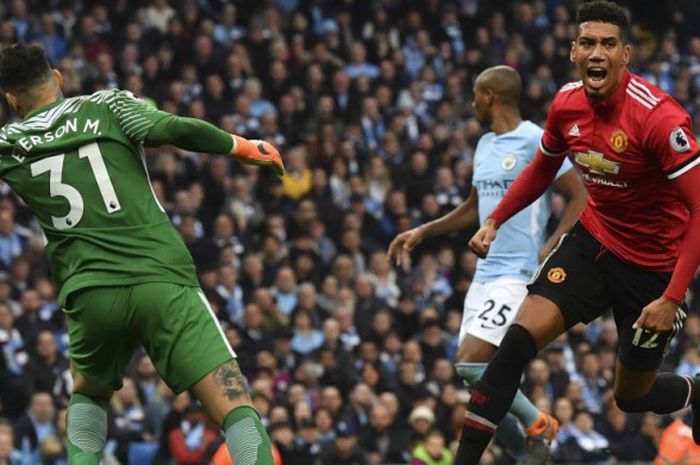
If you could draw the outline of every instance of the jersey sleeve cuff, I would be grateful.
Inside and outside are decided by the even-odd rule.
[[[549,149],[544,145],[542,141],[540,141],[540,149],[544,155],[551,157],[558,157],[566,155],[567,151],[566,150],[559,152],[554,151]]]
[[[696,154],[677,166],[666,172],[667,179],[673,179],[685,173],[700,163],[700,150]]]
[[[680,296],[680,297],[669,292],[669,290],[667,290],[663,293],[663,297],[668,300],[679,306],[683,304],[684,300],[684,295]]]
[[[500,218],[499,219],[498,214],[494,215],[493,214],[487,218],[484,222],[485,225],[487,221],[491,220],[493,224],[493,226],[497,229],[501,226],[502,222]]]

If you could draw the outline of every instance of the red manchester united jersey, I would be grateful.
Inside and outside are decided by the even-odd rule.
[[[568,155],[581,172],[589,194],[588,206],[581,215],[580,221],[592,235],[620,258],[650,270],[673,271],[688,219],[688,212],[669,180],[682,175],[700,163],[699,146],[693,134],[689,115],[673,98],[641,78],[626,71],[621,84],[613,96],[598,104],[593,104],[588,100],[581,82],[573,82],[562,87],[555,97],[550,109],[542,141],[542,151],[549,156]]]

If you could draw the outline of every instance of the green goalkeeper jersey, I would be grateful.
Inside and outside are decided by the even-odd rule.
[[[48,241],[46,250],[53,276],[60,288],[59,303],[63,304],[66,296],[72,291],[87,286],[122,286],[148,282],[167,282],[191,286],[198,286],[193,261],[183,241],[155,196],[148,176],[143,149],[144,142],[151,128],[161,119],[172,115],[151,108],[127,91],[105,90],[91,95],[62,99],[29,113],[22,122],[9,124],[0,129],[0,175],[26,203],[40,223]]]

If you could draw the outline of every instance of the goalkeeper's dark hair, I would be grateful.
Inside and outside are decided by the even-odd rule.
[[[627,43],[629,32],[629,18],[626,10],[621,6],[613,2],[605,0],[596,0],[591,2],[585,3],[578,9],[576,17],[576,25],[579,26],[585,22],[601,22],[613,24],[618,26],[620,30],[622,40]]]
[[[5,47],[0,50],[0,88],[7,92],[16,93],[21,93],[43,83],[50,77],[52,70],[43,47],[39,44],[33,43],[18,42]]]

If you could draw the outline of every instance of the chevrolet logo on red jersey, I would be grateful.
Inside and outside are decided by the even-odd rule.
[[[594,151],[590,151],[587,153],[576,153],[575,157],[575,161],[579,164],[588,168],[590,173],[601,175],[610,174],[618,174],[620,169],[620,163],[609,160],[604,158],[603,154]]]

